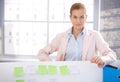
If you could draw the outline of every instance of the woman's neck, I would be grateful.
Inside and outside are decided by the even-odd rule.
[[[73,32],[72,32],[76,40],[78,36],[83,30],[83,27],[81,30],[79,29],[80,30],[76,29],[73,28]]]

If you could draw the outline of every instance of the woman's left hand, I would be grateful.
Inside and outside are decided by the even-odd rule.
[[[98,67],[102,68],[104,65],[104,63],[100,56],[93,56],[90,61],[93,63],[95,63],[99,66]]]

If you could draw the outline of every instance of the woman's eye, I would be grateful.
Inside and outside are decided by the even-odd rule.
[[[77,17],[76,16],[72,17],[76,19]]]
[[[84,16],[79,17],[82,18],[84,18]]]

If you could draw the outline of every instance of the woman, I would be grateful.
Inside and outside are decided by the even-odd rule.
[[[84,5],[85,4],[79,3],[75,3],[71,6],[70,13],[70,19],[73,26],[72,27],[72,28],[63,33],[58,34],[52,41],[52,42],[45,47],[39,51],[38,56],[41,61],[51,61],[49,55],[56,51],[58,52],[56,57],[56,61],[80,61],[84,60],[86,61],[88,60],[92,62],[92,63],[96,63],[99,67],[103,67],[103,66],[112,62],[116,60],[116,54],[110,49],[108,45],[104,40],[101,35],[97,31],[91,30],[89,30],[85,27],[84,27],[87,17],[86,13],[86,9]],[[98,50],[100,53],[100,55],[97,54]]]

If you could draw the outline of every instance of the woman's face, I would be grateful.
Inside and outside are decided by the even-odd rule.
[[[77,9],[79,10],[75,9],[77,10],[73,10],[71,15],[70,16],[71,21],[74,29],[78,30],[82,30],[86,21],[87,15],[86,14],[86,10],[84,9]]]

